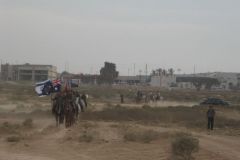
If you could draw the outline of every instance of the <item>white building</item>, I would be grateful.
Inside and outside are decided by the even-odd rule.
[[[175,85],[176,85],[176,76],[174,75],[153,75],[155,76],[151,76],[150,85],[150,86],[164,88],[169,88]]]

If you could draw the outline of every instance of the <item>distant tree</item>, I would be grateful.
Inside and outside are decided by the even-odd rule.
[[[216,86],[220,84],[221,83],[217,80],[219,79],[214,78],[204,77],[178,77],[177,80],[177,82],[189,82],[193,84],[196,88],[199,91],[204,85],[205,87],[205,89],[209,89],[209,90],[213,87],[211,86]]]
[[[114,80],[118,77],[119,72],[117,71],[116,70],[116,64],[107,62],[105,62],[105,64],[103,68],[102,67],[100,71],[99,82],[101,84],[113,84]]]
[[[70,75],[72,73],[66,72],[68,71],[64,71],[60,74],[63,75]]]
[[[162,71],[163,76],[166,76],[167,74],[167,72],[164,68]]]
[[[171,68],[167,70],[160,68],[159,69],[153,70],[151,75],[158,76],[164,76],[171,75],[171,76],[174,74],[174,70]]]
[[[161,76],[163,74],[163,70],[164,69],[160,68],[158,70],[159,75]]]
[[[203,82],[197,80],[193,80],[195,81],[192,81],[192,84],[196,87],[197,91],[200,91],[203,85]]]
[[[203,82],[205,85],[205,89],[212,90],[210,89],[214,86],[216,86],[220,85],[220,83],[218,79],[210,78],[212,79],[205,79],[205,81]]]
[[[168,70],[169,74],[172,76],[174,74],[174,70],[175,69],[171,68],[169,69]]]
[[[228,83],[229,89],[234,90],[234,86],[232,82],[230,82],[229,85]]]
[[[154,70],[152,70],[152,74],[151,75],[155,76],[156,75],[156,71]]]
[[[156,69],[155,73],[156,71],[156,75],[160,76],[162,73],[162,69],[160,68],[158,69]]]

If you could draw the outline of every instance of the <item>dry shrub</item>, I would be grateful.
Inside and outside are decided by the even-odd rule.
[[[215,120],[215,126],[216,128],[220,128],[235,129],[240,128],[240,121],[238,120],[231,119],[227,119],[223,117],[216,117]]]
[[[182,106],[176,107],[161,108],[146,106],[141,107],[143,108],[131,108],[119,106],[114,106],[116,107],[106,108],[100,111],[87,112],[80,117],[81,119],[86,120],[91,120],[98,121],[96,120],[111,121],[124,122],[133,121],[137,121],[146,124],[158,123],[171,124],[176,124],[187,127],[191,128],[195,128],[206,129],[206,114],[207,108],[201,107],[186,107]],[[227,118],[217,116],[215,123],[216,128],[224,129],[225,128],[240,128],[240,120],[231,120]]]
[[[79,138],[79,142],[84,142],[89,143],[93,141],[94,139],[94,138],[93,134],[87,131],[85,131]]]
[[[27,119],[22,122],[22,126],[26,127],[27,128],[32,128],[33,126],[33,120],[30,118]]]
[[[178,133],[180,134],[177,134],[172,143],[172,149],[173,159],[176,160],[192,160],[194,159],[193,154],[194,153],[198,152],[199,148],[199,141],[198,139],[193,137],[192,135],[183,133]]]
[[[95,128],[98,126],[96,123],[86,122],[82,124],[80,124],[84,129],[88,129]]]
[[[125,141],[138,142],[145,143],[149,143],[153,141],[158,139],[160,134],[157,132],[153,130],[128,130],[124,135],[124,139]]]
[[[18,104],[16,107],[17,110],[21,110],[25,108],[26,107],[22,104]]]
[[[7,142],[18,142],[23,139],[21,138],[23,137],[18,136],[11,136],[6,138]]]
[[[120,108],[123,107],[119,104],[118,104],[114,107],[116,108]]]
[[[151,109],[151,106],[146,104],[142,106],[142,109],[147,109],[145,110],[150,109]]]
[[[104,110],[92,112],[87,112],[81,116],[81,119],[88,120],[95,120],[116,121],[133,121],[150,122],[154,122],[173,123],[180,122],[185,123],[193,121],[194,119],[198,119],[202,121],[205,121],[205,112],[201,112],[200,110],[196,108],[184,107],[180,107],[158,108],[154,108],[147,106],[146,106],[142,108],[130,108],[118,106],[110,108],[105,108]]]
[[[43,134],[49,134],[54,133],[60,130],[60,128],[58,128],[54,125],[49,125],[40,132]]]
[[[107,105],[105,106],[109,107],[113,107],[114,105],[111,103],[109,102],[105,104]]]
[[[110,127],[113,128],[119,128],[119,124],[111,124]]]
[[[18,134],[20,131],[21,126],[18,124],[12,124],[8,122],[4,122],[0,127],[1,134],[2,133],[7,134]]]
[[[40,109],[45,107],[41,104],[36,102],[32,105],[32,108]]]

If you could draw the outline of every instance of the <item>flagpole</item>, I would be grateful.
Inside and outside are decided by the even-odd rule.
[[[51,92],[51,107],[53,107],[53,103],[52,94]]]

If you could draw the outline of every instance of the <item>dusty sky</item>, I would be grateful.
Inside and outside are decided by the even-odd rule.
[[[196,68],[196,72],[219,71],[225,71],[240,72],[240,0],[0,0],[0,59],[4,62],[16,63],[20,64],[25,62],[43,64],[52,64],[58,66],[58,72],[66,69],[75,73],[94,73],[98,72],[104,61],[110,61],[117,64],[117,68],[121,74],[128,74],[133,74],[133,70],[134,62],[136,65],[136,75],[139,70],[144,70],[146,64],[148,64],[149,73],[152,68],[167,68],[171,67],[175,69],[180,68],[183,73],[192,73],[195,64]]]

